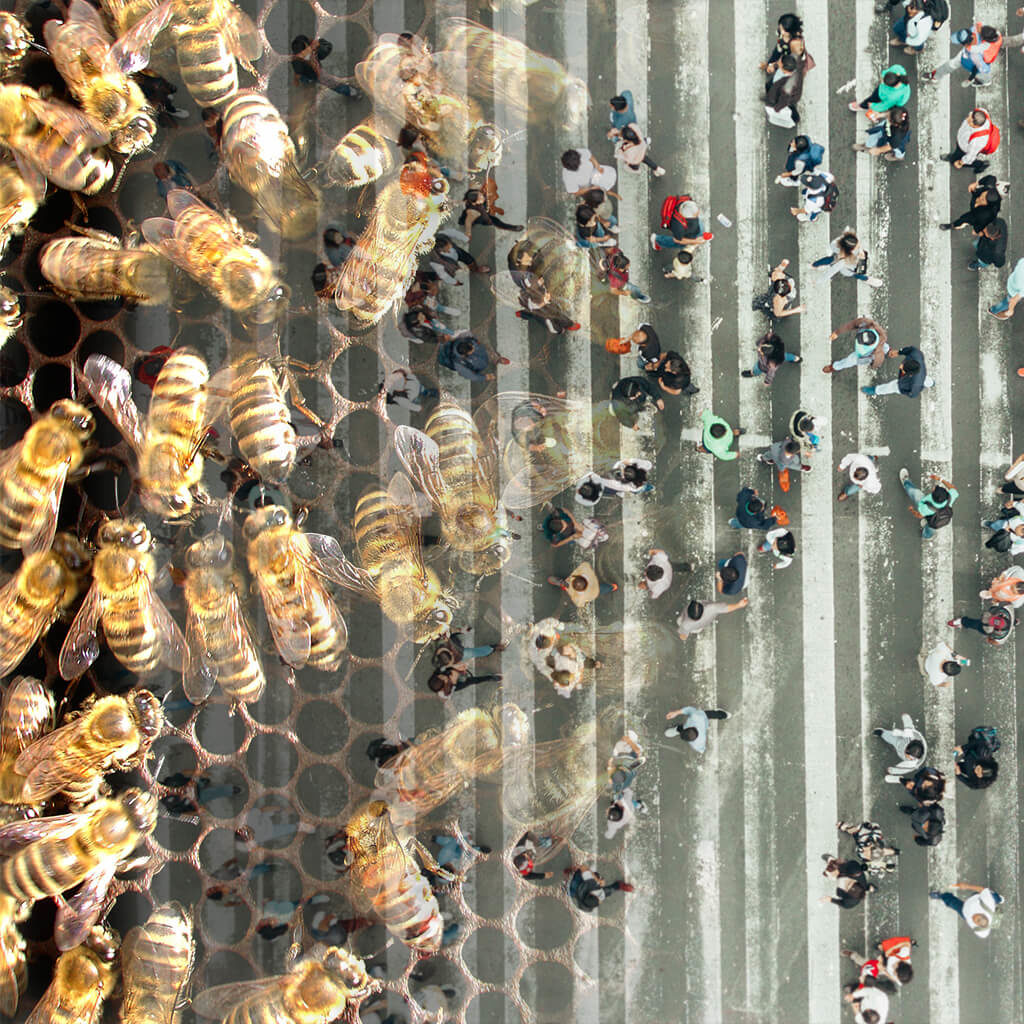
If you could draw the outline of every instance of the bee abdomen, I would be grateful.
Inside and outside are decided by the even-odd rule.
[[[213,27],[206,26],[195,28],[181,28],[178,35],[178,61],[183,82],[192,96],[200,106],[218,106],[227,102],[238,90],[238,75],[235,60],[219,31]]]
[[[325,169],[328,179],[343,187],[353,187],[365,185],[381,177],[390,171],[395,164],[390,145],[371,125],[359,124],[340,139],[328,158]]]
[[[231,427],[242,453],[258,475],[275,484],[285,483],[290,474],[297,454],[295,430],[290,421],[288,411],[273,369],[268,366],[260,366],[243,385],[231,403],[230,418]]]
[[[138,674],[144,674],[152,671],[160,664],[163,653],[163,645],[150,611],[135,601],[122,602],[109,602],[104,611],[102,621],[107,643],[111,651],[128,670]]]

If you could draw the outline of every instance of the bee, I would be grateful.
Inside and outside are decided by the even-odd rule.
[[[151,793],[131,787],[115,799],[98,799],[82,812],[15,822],[0,827],[0,850],[10,855],[0,866],[0,893],[19,901],[34,901],[57,895],[82,884],[73,895],[59,901],[54,936],[58,949],[68,950],[78,945],[87,935],[102,911],[109,885],[118,869],[128,870],[137,863],[129,859],[138,844],[152,833],[156,826],[158,802]]]
[[[133,27],[115,42],[108,32],[97,10],[84,0],[70,0],[66,23],[53,19],[44,23],[44,38],[58,70],[72,95],[90,117],[109,131],[111,149],[130,158],[152,144],[157,128],[152,112],[139,85],[129,75],[147,66],[153,41],[166,25],[171,15],[171,2],[167,0],[140,18]]]
[[[152,672],[162,663],[176,670],[181,669],[183,637],[153,586],[157,574],[150,532],[140,519],[107,521],[100,528],[98,537],[99,549],[93,564],[93,583],[74,620],[60,652],[59,666],[63,679],[77,679],[98,656],[97,625],[102,624],[108,648],[127,670],[142,675]]]
[[[113,164],[102,148],[110,139],[109,132],[86,114],[67,104],[43,98],[28,85],[0,85],[0,143],[13,152],[20,167],[37,171],[59,188],[94,196],[108,183],[113,175]]]
[[[261,56],[262,46],[255,23],[229,0],[173,0],[174,8],[173,32],[181,77],[190,94],[200,107],[221,107],[238,92],[237,60],[256,78],[256,72],[251,62]]]
[[[50,627],[60,614],[70,606],[84,588],[91,561],[89,553],[72,534],[62,533],[55,536],[51,549],[27,556],[13,577],[0,588],[0,677],[9,674],[22,660],[29,650]]]
[[[359,499],[355,507],[354,528],[361,569],[344,559],[341,565],[344,586],[378,601],[387,617],[397,624],[414,624],[414,638],[416,643],[425,643],[446,633],[452,622],[454,599],[445,593],[436,574],[423,563],[419,521],[414,494],[405,475],[397,474],[386,491],[379,487],[368,488]]]
[[[362,1000],[380,986],[368,974],[361,959],[341,947],[318,946],[308,955],[298,958],[290,965],[288,973],[254,981],[217,986],[201,993],[192,1002],[198,1016],[219,1020],[224,1024],[320,1024],[338,1019],[348,1010],[354,1013]]]
[[[436,230],[449,214],[448,183],[435,164],[420,160],[405,164],[397,180],[390,181],[379,194],[371,220],[343,266],[335,287],[334,300],[338,309],[349,312],[355,323],[366,329],[377,323],[404,295],[415,268],[415,255],[431,248]]]
[[[430,414],[423,431],[404,425],[397,426],[394,441],[396,453],[406,470],[433,502],[440,518],[444,540],[457,554],[461,566],[467,571],[485,575],[498,572],[511,556],[510,538],[505,511],[499,502],[497,490],[497,462],[494,444],[485,442],[469,414],[452,402],[442,401]]]
[[[20,753],[14,763],[15,772],[25,777],[20,799],[27,804],[40,804],[62,792],[73,809],[82,808],[96,798],[104,784],[104,774],[114,771],[125,771],[142,765],[154,741],[162,731],[164,720],[162,707],[152,693],[143,689],[134,689],[125,696],[90,697],[66,724],[35,741]]]
[[[209,371],[204,359],[192,349],[183,348],[172,351],[163,364],[154,382],[148,416],[143,420],[133,399],[131,374],[123,367],[102,354],[88,356],[83,369],[86,386],[99,407],[117,427],[136,454],[139,467],[139,486],[144,507],[169,519],[177,519],[190,513],[194,504],[193,490],[201,482],[204,459],[201,453],[210,421],[207,404]]]
[[[239,703],[249,703],[259,700],[265,688],[265,678],[261,662],[242,612],[238,592],[232,580],[233,548],[220,534],[212,534],[190,545],[185,555],[187,574],[185,585],[185,603],[187,608],[185,658],[183,685],[186,695],[194,704],[205,700],[218,680],[227,696]]]
[[[0,259],[5,253],[8,245],[12,239],[22,234],[42,201],[46,191],[46,178],[40,173],[23,162],[18,168],[6,163],[0,163]]]
[[[281,505],[267,505],[254,510],[245,521],[243,531],[248,543],[248,566],[260,593],[277,650],[284,661],[295,669],[305,664],[328,672],[336,669],[347,646],[347,629],[344,619],[320,578],[340,580],[337,566],[342,556],[337,540],[323,535],[305,533],[297,529],[288,510]]]
[[[25,776],[15,770],[16,760],[24,750],[54,727],[55,705],[52,693],[43,683],[32,677],[20,676],[11,681],[4,695],[3,707],[0,713],[0,805],[0,824],[34,815],[38,807],[24,803],[22,796]],[[5,918],[0,912],[0,923]]]
[[[5,286],[0,286],[0,349],[12,337],[16,334],[23,324],[23,319],[20,298],[17,293]]]
[[[161,256],[146,246],[126,248],[116,236],[100,230],[79,228],[85,237],[64,237],[48,242],[41,250],[39,258],[41,271],[59,295],[73,301],[98,301],[124,298],[129,304],[156,305],[166,304],[171,297],[167,263]]]
[[[258,92],[246,90],[236,93],[226,106],[223,115],[223,131],[220,148],[230,178],[250,194],[283,237],[294,240],[306,237],[316,229],[319,202],[317,194],[302,177],[296,164],[296,152],[286,124],[274,105]]]
[[[324,169],[327,180],[336,185],[346,188],[360,187],[371,183],[389,173],[395,166],[394,151],[388,139],[372,117],[349,131],[339,141],[327,158]]]
[[[0,80],[5,80],[11,77],[18,68],[33,45],[31,35],[24,23],[17,15],[5,11],[0,13]]]
[[[20,998],[27,986],[26,955],[26,942],[16,924],[27,917],[27,909],[9,897],[0,897],[0,1014],[10,1019],[15,1015]]]
[[[100,1024],[104,1001],[109,998],[117,984],[119,974],[116,963],[119,944],[116,932],[104,926],[94,926],[82,943],[61,953],[54,967],[54,974],[49,986],[24,1024]]]
[[[96,424],[90,411],[72,400],[59,400],[29,428],[22,440],[0,455],[0,547],[22,549],[28,555],[50,548],[56,531],[57,513],[66,480],[81,467],[87,453],[87,444],[93,433]]]
[[[431,872],[446,881],[455,881],[455,876],[440,867],[427,849],[413,835],[403,841],[396,833],[387,804],[384,800],[374,800],[360,807],[342,829],[347,855],[347,863],[343,869],[355,903],[373,912],[393,935],[422,956],[433,955],[440,946],[444,921],[430,884],[420,871],[416,855]]]
[[[192,913],[176,901],[154,906],[145,924],[134,927],[126,934],[121,947],[121,970],[124,993],[121,1015],[122,1024],[176,1024],[194,965],[195,953]]]
[[[142,235],[155,249],[186,272],[231,310],[246,314],[257,323],[267,323],[276,318],[289,297],[288,289],[281,284],[268,257],[259,249],[247,243],[247,237],[234,219],[216,212],[188,191],[176,189],[167,194],[167,205],[172,218],[149,218],[141,224]]]

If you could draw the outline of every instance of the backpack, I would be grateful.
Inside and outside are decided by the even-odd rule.
[[[995,153],[999,146],[1001,141],[1001,136],[999,130],[995,124],[990,121],[988,126],[987,139],[985,145],[980,152],[980,155],[990,155]],[[982,128],[968,136],[971,141],[986,133],[986,129]]]
[[[953,518],[953,514],[952,509],[948,506],[943,506],[924,519],[927,525],[934,529],[939,529],[949,524]]]
[[[948,19],[949,15],[949,8],[947,0],[925,0],[923,7],[923,12],[931,17],[933,21],[933,31],[937,31]]]
[[[840,191],[834,179],[827,181],[823,202],[823,212],[830,213],[835,209],[840,193]]]
[[[990,549],[1000,553],[1006,553],[1011,550],[1013,542],[1012,537],[1009,530],[1001,529],[995,533],[985,542],[985,546]]]
[[[1012,614],[1008,612],[1002,607],[997,605],[985,610],[982,614],[982,623],[988,627],[987,636],[991,639],[998,641],[1005,640],[1009,635],[1013,627],[1013,619]]]
[[[979,726],[972,729],[968,741],[969,744],[987,748],[989,757],[1000,750],[1001,743],[998,737],[996,728],[987,726]]]
[[[660,225],[662,229],[667,229],[670,225],[675,215],[677,208],[685,202],[691,200],[692,197],[686,194],[669,196],[663,201],[661,210]]]
[[[825,152],[825,148],[820,144],[812,143],[808,149],[803,155],[803,159],[805,170],[811,170],[819,166],[823,159]]]

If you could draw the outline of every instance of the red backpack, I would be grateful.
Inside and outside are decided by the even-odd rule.
[[[990,155],[996,153],[1001,141],[1001,136],[999,130],[995,124],[990,119],[987,131],[984,127],[972,133],[969,138],[971,141],[987,133],[987,142],[981,151],[981,155]]]
[[[690,201],[692,197],[686,194],[669,196],[663,201],[661,212],[661,217],[660,224],[662,229],[667,229],[670,225],[674,217],[677,208],[686,201]]]

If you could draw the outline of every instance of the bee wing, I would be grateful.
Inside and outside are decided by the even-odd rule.
[[[445,484],[440,472],[440,451],[436,443],[427,435],[418,429],[404,425],[400,425],[396,428],[394,440],[395,451],[406,471],[429,496],[436,504],[440,504],[446,492]]]
[[[65,951],[73,948],[84,941],[101,914],[110,884],[117,868],[117,860],[108,856],[87,875],[78,890],[69,898],[59,901],[55,924],[54,937],[58,949]]]
[[[210,377],[207,386],[207,404],[205,416],[205,427],[210,427],[220,419],[227,405],[262,364],[257,358],[243,363],[235,362],[230,363]]]
[[[181,671],[183,662],[185,642],[180,630],[161,599],[151,590],[152,607],[154,618],[154,625],[160,637],[163,647],[163,664],[175,671]]]
[[[51,690],[38,680],[31,677],[22,676],[12,682],[4,696],[3,708],[0,712],[0,756],[18,755],[22,752],[52,726],[54,711],[54,698]],[[5,606],[6,596],[0,591],[0,606]],[[7,674],[5,669],[0,674]]]
[[[229,8],[230,31],[228,37],[235,55],[255,76],[255,72],[248,63],[257,59],[262,55],[262,47],[257,26],[248,15],[232,4]]]
[[[26,94],[22,100],[37,119],[46,126],[54,129],[73,149],[80,145],[88,149],[94,149],[107,143],[111,135],[106,129],[87,114],[68,104],[53,100],[46,100]],[[30,150],[22,147],[18,150],[35,164],[36,160]],[[5,138],[7,144],[15,149],[15,143]]]
[[[53,980],[24,1024],[52,1024],[57,1020],[91,1021],[97,1019],[105,992],[101,986],[95,985],[84,990],[66,991]]]
[[[208,646],[201,618],[189,608],[186,620],[183,677],[183,689],[188,700],[194,704],[202,703],[211,693],[216,683],[218,671],[215,661],[209,657]]]
[[[84,0],[71,0],[67,13],[67,24],[78,23],[87,25],[108,43],[112,44],[113,40],[97,9],[92,6]],[[48,21],[44,25],[44,33],[53,22]],[[58,29],[62,23],[56,22]]]
[[[97,658],[100,650],[97,634],[97,627],[103,607],[103,599],[97,585],[93,583],[72,624],[60,652],[59,659],[59,669],[63,678],[68,681],[79,678]]]
[[[305,664],[308,660],[311,648],[311,626],[304,620],[296,620],[293,607],[285,604],[281,598],[260,585],[260,589],[269,626],[277,649],[282,659],[289,665],[296,668]]]
[[[115,43],[111,51],[111,57],[118,68],[125,74],[132,74],[141,70],[148,65],[153,42],[170,20],[173,8],[171,0],[164,0],[164,2],[149,12]],[[73,4],[85,3],[85,0],[73,0]]]
[[[86,719],[80,718],[44,736],[26,748],[18,757],[15,763],[15,771],[26,777],[20,797],[27,803],[41,802],[60,792],[70,780],[87,778],[102,770],[104,759],[100,756],[90,756],[83,754],[78,743],[79,736],[85,725]]]
[[[15,967],[15,959],[11,956],[5,956],[3,962],[0,966],[0,1014],[10,1018],[14,1017],[20,997],[20,988],[18,971]]]
[[[0,827],[0,854],[9,856],[30,844],[42,839],[62,839],[71,836],[86,824],[91,816],[87,810],[82,812],[18,821]]]
[[[175,222],[169,218],[155,217],[142,221],[140,229],[145,240],[152,248],[179,267],[188,271],[189,264],[187,255],[183,250],[179,240],[175,236]],[[168,195],[168,204],[171,196],[179,193],[173,192]]]
[[[8,639],[3,649],[5,653],[0,656],[0,676],[7,676],[23,658],[28,648],[29,644],[49,621],[49,611],[45,606],[29,611],[25,620],[27,628],[24,642],[18,643],[13,642],[13,637]],[[13,577],[0,587],[0,608],[9,608],[18,591],[18,577]],[[10,735],[5,721],[0,728],[0,749],[4,748]]]
[[[132,382],[130,373],[117,362],[102,354],[93,354],[87,358],[82,371],[87,388],[102,412],[110,419],[137,454],[141,454],[144,443],[144,427],[132,394]]]
[[[378,591],[374,580],[366,570],[352,563],[340,550],[327,578],[352,591],[374,600],[378,598]]]
[[[296,531],[292,537],[292,547],[296,556],[304,561],[311,571],[324,578],[339,583],[345,582],[345,572],[341,564],[348,561],[336,539],[328,535],[313,533],[300,533]]]
[[[278,975],[266,978],[215,986],[196,995],[192,1002],[192,1007],[199,1016],[220,1020],[243,1004],[259,999],[259,1004],[266,1014],[264,1019],[271,1020],[287,1019],[276,1015],[273,1011],[279,1008],[282,984],[287,975]],[[264,1017],[263,1012],[259,1016]]]

